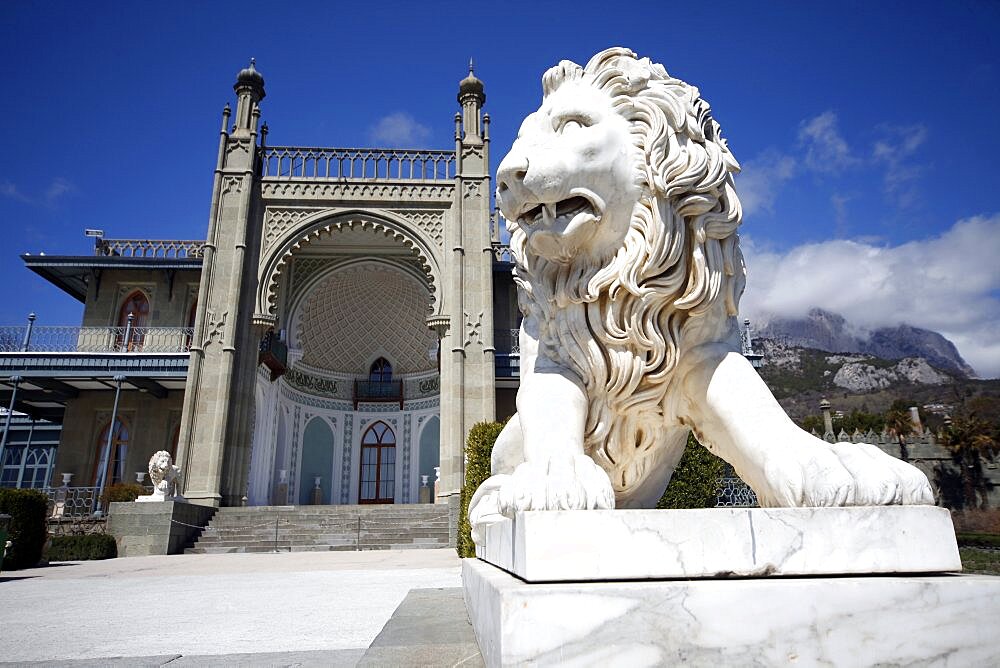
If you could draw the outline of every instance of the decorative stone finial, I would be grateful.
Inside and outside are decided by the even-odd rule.
[[[247,86],[254,90],[257,94],[259,100],[264,98],[264,79],[261,73],[256,70],[255,62],[255,58],[251,58],[249,66],[241,70],[238,74],[236,83],[233,88],[239,93],[241,87]]]
[[[460,82],[460,88],[458,98],[459,103],[463,103],[463,98],[468,95],[472,95],[478,98],[479,105],[482,106],[485,102],[484,83],[474,75],[474,63],[470,57],[468,76]]]

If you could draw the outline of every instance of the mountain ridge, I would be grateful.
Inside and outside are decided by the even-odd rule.
[[[900,360],[908,358],[922,358],[932,366],[968,379],[976,378],[975,370],[964,360],[954,344],[940,333],[906,324],[868,330],[852,325],[842,315],[812,307],[804,318],[773,316],[763,318],[755,329],[754,338],[779,341],[788,346],[806,348],[835,353],[860,354],[888,360]]]

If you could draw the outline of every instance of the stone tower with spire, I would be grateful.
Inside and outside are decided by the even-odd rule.
[[[495,351],[493,343],[492,266],[493,255],[490,230],[489,116],[482,111],[486,99],[483,82],[476,77],[470,59],[469,74],[459,84],[458,100],[462,111],[455,116],[455,146],[457,161],[454,212],[445,225],[447,279],[443,301],[450,306],[450,325],[442,340],[441,399],[442,439],[440,496],[458,494],[464,477],[464,442],[469,430],[476,422],[495,419]]]
[[[245,491],[242,484],[249,461],[250,427],[252,421],[254,376],[260,332],[250,326],[257,271],[260,226],[259,195],[255,196],[258,128],[261,100],[265,97],[264,80],[252,59],[248,67],[239,72],[234,88],[238,101],[231,129],[229,105],[224,109],[212,194],[187,381],[178,444],[178,459],[184,467],[185,495],[192,502],[207,505],[237,505]]]

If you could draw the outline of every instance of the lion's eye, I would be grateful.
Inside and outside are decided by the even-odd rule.
[[[585,127],[586,124],[580,118],[567,118],[558,121],[556,129],[557,133],[564,133],[569,131],[573,131]]]

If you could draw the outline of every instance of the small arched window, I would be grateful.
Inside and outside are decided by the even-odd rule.
[[[148,299],[142,291],[136,290],[126,297],[119,312],[117,325],[119,329],[116,335],[116,349],[121,350],[124,345],[126,351],[138,351],[142,349],[142,345],[148,324],[150,307]],[[132,316],[131,329],[126,343],[125,339],[125,331],[128,326],[130,314]]]
[[[392,380],[392,367],[386,358],[380,357],[371,365],[370,369],[369,380],[373,382],[387,382]]]
[[[122,482],[125,478],[125,462],[130,435],[127,425],[120,418],[115,420],[113,431],[110,421],[104,427],[99,434],[95,449],[97,456],[95,461],[93,478],[95,486],[100,487],[105,473],[109,474],[107,484],[114,484]],[[109,432],[111,430],[110,451],[108,451],[109,441]],[[102,470],[102,463],[106,458],[107,464]]]

